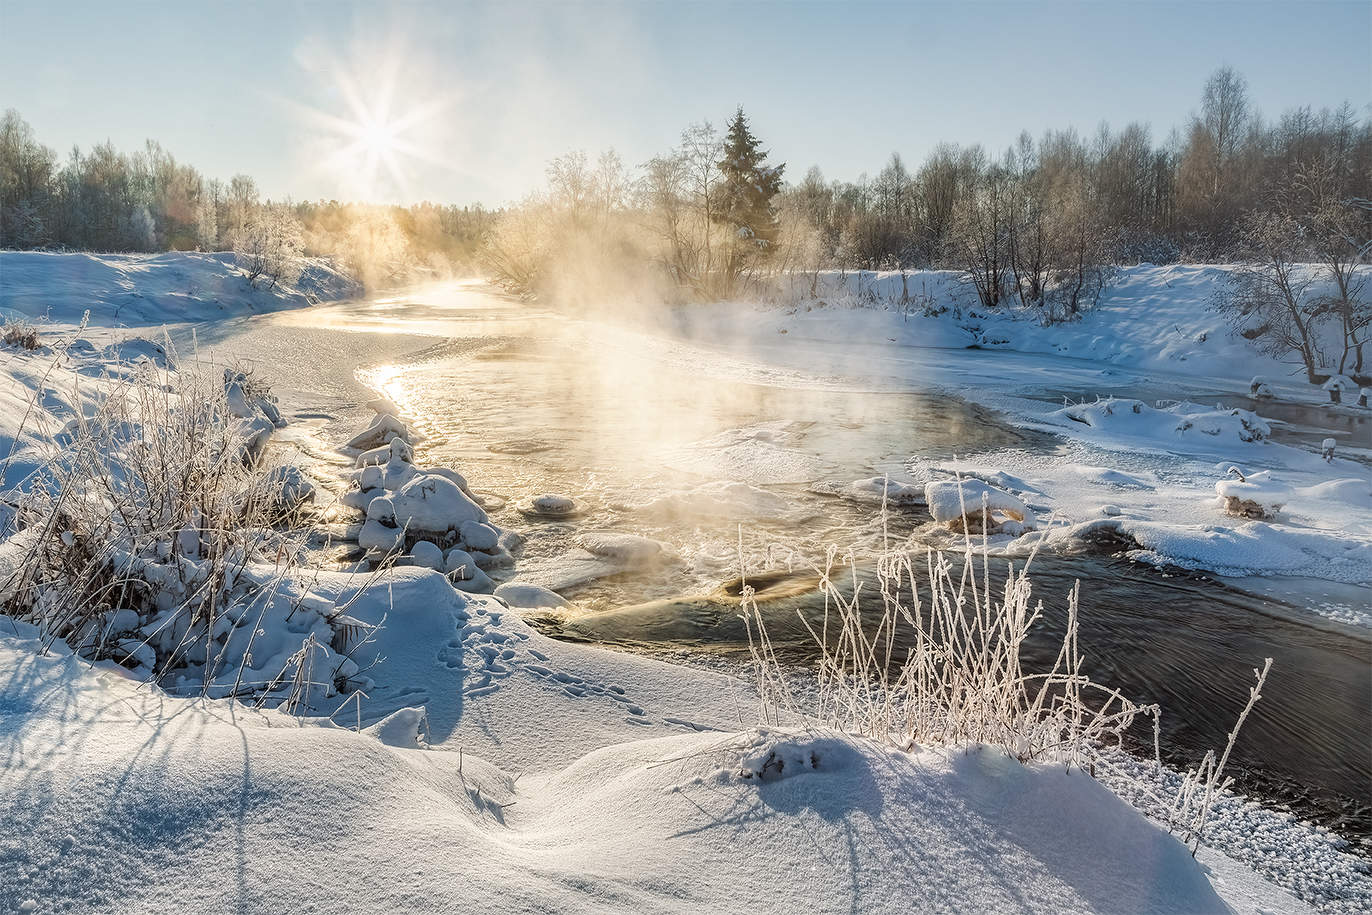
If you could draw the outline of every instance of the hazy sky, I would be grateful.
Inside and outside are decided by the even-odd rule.
[[[740,102],[791,179],[818,163],[830,179],[875,172],[894,149],[916,164],[937,141],[980,142],[1000,150],[1023,129],[1146,121],[1159,139],[1196,109],[1205,76],[1223,62],[1247,76],[1253,101],[1269,116],[1296,105],[1332,106],[1347,100],[1372,117],[1372,1],[1265,3],[810,3],[786,2],[491,3],[193,2],[0,2],[0,107],[15,107],[58,152],[107,140],[130,150],[150,137],[212,177],[251,173],[269,195],[501,203],[539,185],[547,159],[571,149],[614,147],[634,165],[671,146],[685,124],[706,118],[720,124]],[[379,151],[393,163],[370,169]]]

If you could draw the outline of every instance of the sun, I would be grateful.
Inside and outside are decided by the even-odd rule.
[[[325,77],[317,83],[315,105],[278,97],[302,124],[310,167],[328,175],[337,185],[338,193],[352,199],[408,198],[414,195],[417,176],[426,168],[452,169],[442,136],[458,97],[455,90],[432,92],[432,81],[413,71],[413,56],[401,43],[358,50],[355,55],[364,67],[349,57],[322,50],[310,58],[312,72]],[[369,75],[365,81],[356,78],[363,71]]]
[[[379,121],[371,121],[358,124],[357,136],[359,143],[371,154],[380,157],[393,155],[397,150],[397,134],[394,124]]]

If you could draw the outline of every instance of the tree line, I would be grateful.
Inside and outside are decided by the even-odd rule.
[[[1103,123],[1089,137],[1069,128],[1021,137],[999,156],[979,146],[938,145],[916,169],[895,152],[875,177],[829,182],[814,166],[797,182],[783,186],[784,163],[771,164],[740,108],[722,136],[708,123],[689,126],[675,148],[631,170],[610,150],[593,162],[582,152],[567,154],[549,164],[546,187],[502,214],[483,247],[486,267],[496,280],[521,293],[548,293],[563,301],[642,296],[645,288],[670,299],[711,299],[766,288],[779,276],[808,278],[812,294],[822,271],[948,269],[961,272],[985,308],[1012,304],[1040,309],[1045,321],[1070,320],[1099,300],[1117,264],[1242,262],[1231,289],[1217,302],[1242,334],[1274,354],[1297,354],[1312,380],[1326,368],[1361,373],[1372,314],[1365,281],[1372,227],[1372,124],[1346,103],[1335,109],[1296,108],[1269,122],[1254,109],[1243,76],[1224,66],[1206,80],[1197,113],[1159,144],[1139,122],[1115,131]]]
[[[416,268],[459,269],[474,265],[477,249],[499,212],[480,207],[423,203],[405,207],[327,201],[307,202],[264,199],[253,177],[239,174],[226,181],[208,178],[150,139],[141,150],[125,154],[106,141],[85,151],[75,147],[64,161],[38,140],[29,124],[12,108],[0,118],[0,247],[15,249],[51,248],[115,252],[150,252],[172,250],[235,251],[252,282],[285,280],[301,254],[336,256],[359,277],[377,282],[406,275]]]

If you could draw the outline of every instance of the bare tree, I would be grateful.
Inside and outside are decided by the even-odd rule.
[[[1350,368],[1357,374],[1364,370],[1364,348],[1372,323],[1372,299],[1367,293],[1368,271],[1364,269],[1372,249],[1372,203],[1340,194],[1333,165],[1327,162],[1301,170],[1294,181],[1310,200],[1309,214],[1305,221],[1314,256],[1327,270],[1334,285],[1334,292],[1321,298],[1321,309],[1336,316],[1339,322],[1343,345],[1338,367],[1340,375]]]
[[[1242,238],[1251,260],[1232,275],[1230,290],[1216,303],[1243,337],[1254,341],[1267,353],[1282,358],[1297,354],[1300,358],[1309,381],[1315,382],[1321,362],[1315,329],[1325,311],[1311,292],[1316,276],[1302,262],[1306,256],[1303,227],[1295,216],[1267,211],[1252,214],[1244,220]]]
[[[1010,229],[1012,176],[1003,165],[994,164],[988,167],[977,168],[977,178],[970,191],[959,201],[952,235],[957,257],[967,277],[975,288],[982,304],[987,307],[999,307],[1005,295],[1007,275],[1010,271],[1009,241]],[[977,166],[985,156],[978,150]]]
[[[268,202],[253,209],[234,246],[237,263],[247,274],[250,284],[255,286],[260,278],[269,281],[268,288],[273,288],[280,282],[293,282],[298,275],[300,256],[302,252],[301,227],[290,206]]]

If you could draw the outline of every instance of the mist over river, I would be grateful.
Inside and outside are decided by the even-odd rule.
[[[919,537],[931,519],[920,500],[892,507],[883,528],[876,502],[851,488],[853,481],[904,473],[912,458],[939,462],[990,449],[1015,449],[1049,459],[1065,446],[1060,438],[939,390],[861,371],[863,345],[836,342],[830,352],[814,346],[813,369],[779,364],[732,341],[573,317],[513,299],[472,283],[446,283],[363,300],[196,326],[198,346],[215,359],[248,361],[270,378],[319,451],[343,441],[372,415],[368,400],[387,397],[424,436],[423,460],[461,471],[498,524],[527,535],[515,572],[539,570],[555,579],[580,534],[593,531],[634,535],[662,543],[662,558],[558,589],[574,609],[529,614],[547,632],[632,650],[747,657],[741,625],[729,611],[664,618],[662,599],[704,594],[738,575],[741,555],[750,568],[792,569],[799,580],[834,545],[862,557],[890,538]],[[1118,556],[1119,545],[1108,541],[1034,559],[1036,594],[1047,606],[1042,645],[1060,632],[1070,585],[1082,581],[1081,643],[1090,675],[1139,701],[1162,704],[1164,755],[1178,766],[1194,765],[1206,748],[1221,749],[1262,658],[1275,658],[1272,675],[1231,759],[1239,787],[1355,838],[1371,838],[1372,644],[1365,630],[1316,617],[1300,605],[1203,574],[1156,568]],[[899,357],[927,362],[943,378],[992,372],[1018,354],[924,349]],[[816,603],[802,600],[764,606],[785,656],[803,663],[811,649],[795,612],[816,613]],[[577,502],[576,516],[554,520],[527,511],[531,498],[548,492]],[[1049,398],[1072,386],[1047,369],[1041,388],[1018,395]],[[191,346],[189,329],[175,334],[182,350]]]

